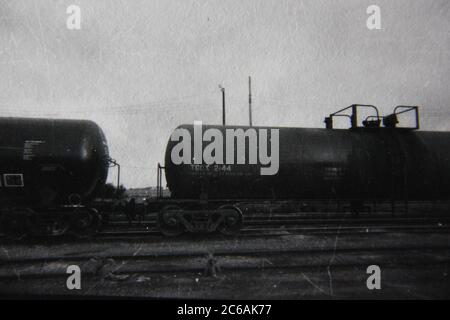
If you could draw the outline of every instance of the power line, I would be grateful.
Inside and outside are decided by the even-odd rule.
[[[94,108],[83,110],[56,110],[58,111],[50,110],[40,110],[39,112],[31,111],[32,115],[56,115],[61,113],[70,114],[100,113],[113,114],[128,114],[134,112],[139,112],[152,111],[156,108],[172,108],[198,107],[202,105],[198,104],[193,104],[185,101],[190,99],[207,96],[213,91],[200,94],[190,95],[177,98],[161,100],[146,103],[117,106]],[[30,108],[15,108],[13,109],[3,109],[2,112],[10,113],[25,112],[30,115]]]

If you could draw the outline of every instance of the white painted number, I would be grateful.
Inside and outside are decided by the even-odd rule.
[[[72,274],[67,278],[66,285],[69,290],[77,289],[75,290],[80,290],[81,288],[81,271],[79,266],[75,265],[69,265],[66,271],[67,274]]]
[[[370,265],[367,269],[367,274],[370,274],[366,282],[367,287],[370,291],[375,289],[380,290],[381,288],[381,270],[379,266],[375,265]]]
[[[79,6],[75,5],[71,5],[67,7],[66,13],[69,14],[69,15],[66,22],[67,28],[70,30],[80,30],[81,28],[81,10]]]

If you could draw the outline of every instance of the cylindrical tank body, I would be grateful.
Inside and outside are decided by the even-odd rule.
[[[0,118],[0,200],[2,204],[29,204],[49,206],[55,204],[65,204],[87,199],[95,194],[98,189],[105,184],[108,171],[108,149],[105,137],[100,127],[92,121],[21,118]]]
[[[227,152],[227,130],[241,129],[250,136],[255,135],[247,130],[255,130],[258,142],[256,152],[260,156],[260,151],[266,148],[260,144],[262,132],[278,131],[279,159],[278,171],[272,175],[261,175],[261,167],[268,167],[262,164],[259,158],[256,164],[249,164],[249,149],[256,147],[249,144],[250,139],[246,139],[245,164],[236,164],[236,152],[234,164],[227,164],[225,157],[224,164],[215,164],[205,165],[195,164],[194,155],[194,125],[182,125],[175,130],[185,130],[191,137],[190,163],[174,164],[172,157],[179,153],[181,138],[169,141],[165,157],[165,168],[167,183],[174,198],[199,198],[206,195],[209,199],[364,199],[411,200],[450,199],[450,133],[418,131],[396,128],[325,129],[268,127],[201,126],[203,136],[209,129],[215,129],[214,137],[220,132],[223,139],[223,155]],[[209,137],[200,143],[203,151],[214,139]],[[268,139],[267,147],[270,151],[275,135],[267,134],[273,138]]]

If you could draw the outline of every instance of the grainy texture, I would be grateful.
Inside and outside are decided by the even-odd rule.
[[[321,127],[323,116],[339,107],[358,102],[378,105],[385,114],[396,104],[411,104],[424,106],[422,124],[424,129],[448,130],[450,30],[450,3],[446,0],[348,1],[280,1],[276,0],[256,1],[111,1],[47,1],[0,1],[0,109],[3,116],[45,116],[69,118],[86,118],[94,120],[105,130],[114,157],[123,165],[122,180],[127,187],[147,186],[156,184],[155,164],[163,160],[164,147],[172,129],[181,123],[191,123],[195,120],[216,124],[221,122],[221,95],[218,84],[226,87],[228,124],[247,124],[247,75],[253,76],[254,125],[267,125]],[[77,4],[81,10],[81,30],[70,30],[66,28],[67,6]],[[369,30],[366,26],[368,5],[377,4],[381,10],[381,30]],[[113,171],[109,181],[115,181]]]

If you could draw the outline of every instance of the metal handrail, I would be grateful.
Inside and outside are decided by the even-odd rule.
[[[405,113],[411,111],[415,111],[415,127],[401,128],[404,129],[410,129],[412,130],[419,129],[420,125],[418,106],[410,106],[400,105],[395,107],[392,114],[385,116],[380,116],[378,108],[372,105],[362,104],[354,104],[330,114],[324,121],[327,129],[333,129],[333,117],[346,117],[350,118],[351,125],[351,129],[358,128],[358,108],[360,107],[371,108],[375,110],[375,115],[371,115],[367,116],[363,122],[363,125],[369,127],[380,127],[381,121],[383,121],[383,126],[391,128],[395,128],[398,122],[397,115]],[[341,113],[349,109],[352,110],[350,115],[348,114],[343,114]]]
[[[326,127],[329,129],[333,129],[333,117],[340,116],[349,117],[350,119],[351,124],[351,128],[356,128],[358,127],[358,123],[357,112],[358,107],[369,108],[371,108],[375,110],[376,115],[369,116],[372,117],[377,118],[378,122],[382,118],[380,117],[378,108],[373,105],[363,104],[354,104],[349,106],[330,114],[329,117],[326,117],[324,122],[326,123]],[[340,114],[344,111],[345,111],[349,109],[353,110],[352,111],[351,115],[345,114]]]

